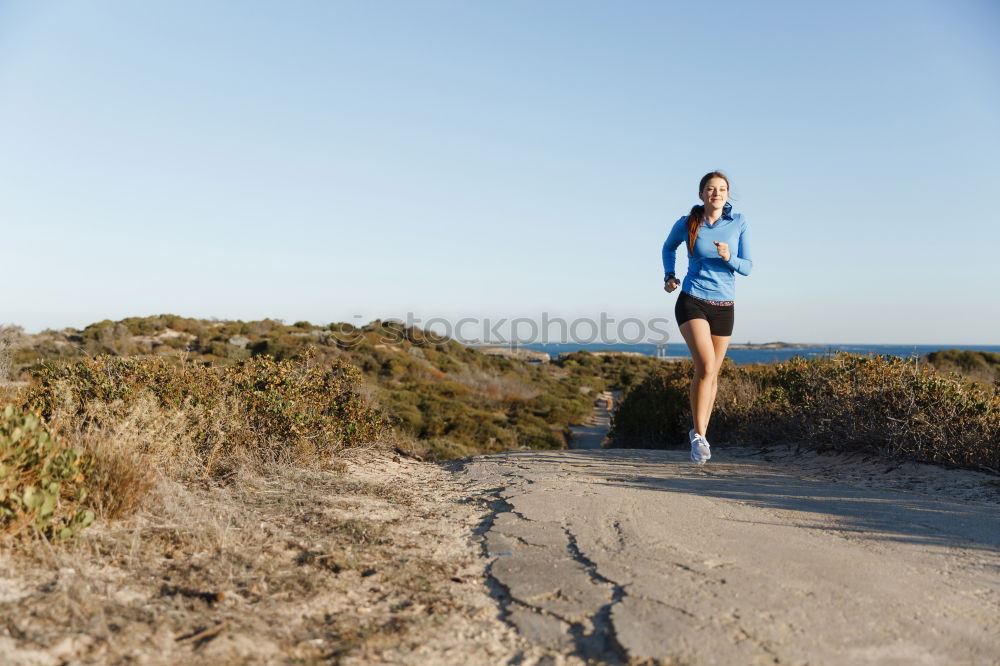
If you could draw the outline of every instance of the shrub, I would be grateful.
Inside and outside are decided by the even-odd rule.
[[[8,404],[0,414],[0,524],[7,533],[16,533],[27,527],[31,527],[47,537],[61,539],[70,537],[93,522],[94,512],[84,506],[88,494],[88,477],[92,470],[92,458],[81,450],[65,446],[52,436],[36,415]]]
[[[265,357],[259,357],[240,363],[223,374],[229,394],[242,398],[250,430],[260,437],[275,440],[290,436],[310,440],[319,452],[330,452],[342,446],[356,446],[377,438],[387,429],[383,415],[360,396],[358,389],[363,380],[359,369],[338,359],[326,370],[308,364],[309,354],[298,361],[278,361]]]
[[[708,437],[715,443],[749,445],[777,442],[800,442],[812,447],[848,451],[862,451],[890,457],[1000,470],[1000,395],[996,390],[983,388],[895,357],[863,356],[840,353],[829,359],[794,358],[778,364],[736,367],[728,363],[724,365]],[[670,442],[686,443],[684,432],[690,417],[687,396],[691,372],[690,363],[684,363],[660,370],[627,395],[615,416],[611,436],[615,446],[637,445],[666,446]]]
[[[651,373],[643,382],[624,395],[613,417],[613,426],[610,435],[614,447],[626,446],[638,448],[664,448],[668,442],[683,441],[690,416],[688,389],[693,367],[689,360],[678,363],[664,364]]]
[[[1000,387],[1000,353],[983,351],[948,349],[931,352],[923,358],[941,372],[953,372],[964,376],[973,381],[988,385]]]
[[[328,368],[313,364],[309,352],[300,359],[279,362],[269,357],[255,357],[222,369],[193,363],[173,363],[162,357],[126,358],[102,356],[65,365],[46,364],[35,372],[35,381],[28,389],[23,402],[47,419],[57,416],[61,428],[69,430],[90,425],[111,427],[116,421],[126,419],[140,402],[151,399],[155,408],[164,412],[160,420],[180,419],[184,425],[165,433],[171,441],[152,440],[138,445],[182,476],[191,473],[226,476],[240,459],[256,464],[285,459],[317,460],[339,450],[375,440],[389,430],[384,416],[360,395],[361,374],[354,366],[335,360]]]

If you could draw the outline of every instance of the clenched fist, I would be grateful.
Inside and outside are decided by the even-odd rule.
[[[725,261],[729,261],[730,257],[730,252],[729,247],[727,243],[717,241],[713,241],[717,248],[718,253],[721,258]]]

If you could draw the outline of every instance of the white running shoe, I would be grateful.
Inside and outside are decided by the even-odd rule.
[[[710,445],[706,438],[691,429],[689,432],[689,436],[691,443],[691,462],[698,464],[705,464],[711,458]]]

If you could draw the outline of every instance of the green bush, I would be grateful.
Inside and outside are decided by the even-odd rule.
[[[383,415],[363,398],[358,391],[362,378],[360,370],[345,362],[337,360],[327,369],[308,365],[310,359],[308,355],[299,361],[276,361],[267,357],[258,357],[240,363],[224,372],[223,377],[228,393],[242,401],[250,430],[260,437],[277,440],[290,436],[311,441],[322,451],[330,451],[341,446],[355,446],[379,438],[387,429],[387,423]]]
[[[94,512],[84,507],[88,494],[87,480],[93,465],[92,457],[80,450],[64,446],[50,434],[37,415],[8,404],[0,413],[0,524],[6,532],[15,533],[27,526],[50,538],[63,539],[73,536],[94,521]]]
[[[690,418],[689,395],[689,382],[694,368],[689,360],[678,363],[663,364],[624,396],[613,416],[613,426],[610,435],[613,446],[640,448],[667,448],[671,442],[684,440]]]

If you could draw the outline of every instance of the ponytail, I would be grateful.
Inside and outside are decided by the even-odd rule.
[[[689,257],[693,256],[693,250],[697,237],[700,226],[704,220],[705,214],[703,205],[694,205],[691,210],[687,222],[687,247]]]

